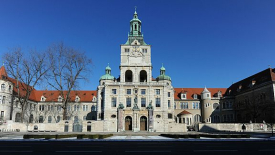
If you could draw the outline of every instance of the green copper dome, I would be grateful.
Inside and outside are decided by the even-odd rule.
[[[171,81],[171,80],[170,76],[165,75],[161,75],[157,77],[157,80],[167,80]]]
[[[115,79],[114,76],[111,75],[111,68],[109,67],[109,63],[108,65],[105,69],[105,75],[101,76],[100,80],[114,80]]]
[[[165,71],[165,68],[163,67],[163,63],[162,66],[160,69],[161,71]]]
[[[148,45],[144,42],[143,35],[141,29],[142,22],[141,21],[138,17],[138,15],[136,9],[135,10],[133,17],[130,21],[130,33],[129,31],[127,42],[126,41],[125,45],[131,45],[131,43],[135,40],[139,40],[137,41],[141,44],[139,45]]]
[[[171,80],[170,76],[166,75],[165,74],[165,68],[163,67],[163,63],[162,66],[160,69],[160,74],[157,78],[158,82],[160,80],[167,80],[171,81]]]
[[[111,68],[109,66],[109,62],[108,65],[105,69],[106,70],[110,70],[111,72]]]

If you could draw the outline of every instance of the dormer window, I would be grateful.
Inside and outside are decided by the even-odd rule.
[[[41,96],[41,101],[45,101],[47,99],[43,96]]]
[[[97,100],[95,96],[94,96],[92,100],[94,102]]]
[[[238,93],[242,88],[242,85],[239,85],[238,90],[237,88]]]
[[[79,102],[80,100],[81,99],[77,96],[76,95],[75,102]]]
[[[256,81],[257,80],[252,80],[251,83],[251,87],[253,87],[255,85]]]
[[[195,99],[197,99],[197,94],[194,94],[193,97]]]
[[[186,99],[186,93],[181,93],[181,99]]]
[[[58,98],[58,102],[62,102],[62,97],[60,95]]]
[[[218,93],[218,97],[221,98],[222,96],[222,94],[220,90]]]
[[[211,97],[209,96],[211,95],[207,94],[206,93],[207,97]]]

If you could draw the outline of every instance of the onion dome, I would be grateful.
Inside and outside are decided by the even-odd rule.
[[[105,75],[101,76],[100,80],[114,80],[114,76],[111,75],[111,68],[109,67],[109,63],[108,65],[105,69]]]
[[[163,63],[162,66],[160,69],[160,74],[157,78],[157,81],[162,80],[167,80],[171,81],[171,80],[170,76],[166,75],[165,74],[165,68],[163,67]]]

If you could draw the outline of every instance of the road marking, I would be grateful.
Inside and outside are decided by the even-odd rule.
[[[140,153],[151,152],[152,153],[165,152],[172,152],[169,150],[165,151],[167,150],[161,150],[159,151],[126,151],[124,152],[135,153],[133,152]]]
[[[30,146],[2,146],[4,145],[0,146],[1,147],[32,147]]]
[[[192,150],[195,152],[236,152],[239,150]]]
[[[89,153],[92,152],[90,153],[95,152],[103,152],[101,151],[56,151],[54,152],[63,153]]]
[[[34,151],[0,151],[0,152],[11,153],[30,153]]]
[[[68,147],[104,147],[102,146],[65,146]]]

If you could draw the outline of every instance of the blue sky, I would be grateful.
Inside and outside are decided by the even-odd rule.
[[[109,62],[112,69],[112,73],[115,77],[119,77],[120,51],[120,45],[126,43],[129,30],[129,22],[133,16],[135,5],[142,24],[142,29],[146,43],[152,45],[153,77],[158,77],[162,62],[166,69],[166,74],[171,76],[174,87],[192,87],[196,88],[205,86],[215,88],[219,87],[228,88],[231,84],[265,69],[270,65],[273,69],[275,65],[274,57],[275,53],[275,0],[154,0],[147,1],[143,0],[104,0],[100,1],[88,0],[0,0],[0,56],[10,48],[20,46],[26,51],[32,48],[39,50],[44,50],[53,43],[64,42],[65,45],[84,51],[93,61],[92,71],[89,82],[80,84],[81,90],[95,90],[99,82],[100,76],[104,74],[105,67]]]

